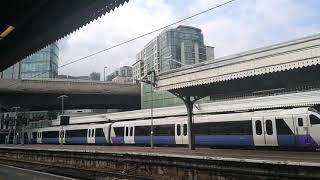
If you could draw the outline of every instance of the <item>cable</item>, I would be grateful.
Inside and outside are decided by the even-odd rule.
[[[69,65],[83,60],[101,53],[115,48],[123,45],[141,38],[154,33],[161,30],[165,29],[173,25],[174,25],[178,24],[182,22],[190,19],[208,12],[214,10],[218,8],[226,5],[232,2],[237,1],[235,0],[231,0],[226,2],[210,8],[192,15],[179,20],[172,23],[159,28],[153,30],[147,33],[140,35],[136,37],[120,43],[110,47],[100,50],[96,52],[83,57],[72,61],[62,65],[57,68],[58,69],[65,67]],[[35,78],[47,72],[43,72],[32,77],[30,78]],[[18,83],[18,82],[8,86],[8,88]]]

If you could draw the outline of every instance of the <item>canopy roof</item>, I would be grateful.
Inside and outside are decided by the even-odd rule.
[[[11,0],[9,1],[2,1],[0,8],[0,15],[1,19],[0,24],[0,71],[1,71],[46,46],[58,40],[98,18],[130,0],[58,0],[54,1],[44,0]]]

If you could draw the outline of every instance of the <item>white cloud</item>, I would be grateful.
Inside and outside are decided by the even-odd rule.
[[[302,2],[289,0],[247,0],[245,1],[236,1],[224,7],[223,11],[219,10],[216,12],[209,13],[199,21],[196,24],[203,30],[204,38],[207,44],[216,47],[216,53],[218,57],[227,55],[271,44],[317,33],[319,33],[319,24],[313,25],[308,25],[301,23],[310,17],[315,15],[315,10],[307,6]],[[190,5],[189,8],[190,12],[211,7],[213,3],[212,1],[199,0]]]
[[[85,27],[74,33],[62,40],[60,50],[60,65],[64,64],[92,53],[115,45],[167,24],[175,19],[172,8],[163,0],[132,0],[122,6],[114,11],[93,22]],[[135,60],[135,56],[154,35],[149,35],[149,36],[119,47],[110,50],[77,63],[75,63],[59,70],[59,74],[86,75],[93,71],[97,71],[103,74],[103,67],[108,66],[108,74],[120,66],[125,65],[132,65]]]
[[[320,23],[315,20],[308,22],[310,20],[319,18],[320,14],[316,7],[311,7],[312,1],[310,0],[303,1],[281,0],[244,0],[233,2],[225,6],[185,22],[183,24],[199,27],[203,30],[205,43],[216,47],[216,55],[219,57],[291,39],[309,35],[315,33],[319,33]],[[127,4],[106,15],[66,38],[61,43],[60,59],[62,64],[114,45],[168,24],[180,18],[179,14],[190,15],[228,1],[226,0],[179,0],[184,2],[173,3],[171,0],[130,0]],[[103,67],[107,65],[109,73],[120,66],[125,65],[133,65],[136,53],[142,49],[144,45],[160,32],[154,34],[90,58],[62,69],[59,73],[75,75],[87,75],[94,70],[103,73]]]

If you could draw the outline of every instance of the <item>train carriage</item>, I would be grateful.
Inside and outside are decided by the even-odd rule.
[[[221,146],[225,147],[230,146],[264,146],[297,147],[317,147],[320,143],[320,116],[319,112],[312,108],[295,108],[285,110],[281,109],[250,112],[240,112],[224,114],[198,114],[194,116],[194,126],[195,144],[198,146],[209,146],[216,147]],[[151,138],[151,119],[135,120],[119,121],[111,123],[71,125],[35,129],[27,131],[29,143],[62,144],[85,144],[128,145],[146,145],[150,144]],[[153,121],[153,141],[155,145],[175,145],[188,144],[187,120],[187,116],[178,116],[176,117],[156,117]]]

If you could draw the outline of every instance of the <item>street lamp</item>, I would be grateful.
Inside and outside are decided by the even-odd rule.
[[[64,98],[65,98],[69,97],[66,95],[62,95],[57,98],[61,98],[61,115],[64,115]]]
[[[107,68],[107,66],[105,66],[104,69],[104,82],[106,80],[105,71]]]
[[[147,75],[142,78],[141,77],[141,82],[144,82],[151,85],[151,107],[150,111],[151,115],[151,121],[150,138],[150,146],[153,150],[154,146],[154,142],[153,137],[154,133],[153,116],[153,94],[154,88],[152,88],[156,85],[155,80],[156,73],[154,69],[150,71],[148,71]],[[151,74],[151,80],[148,80],[147,77],[150,76]]]

